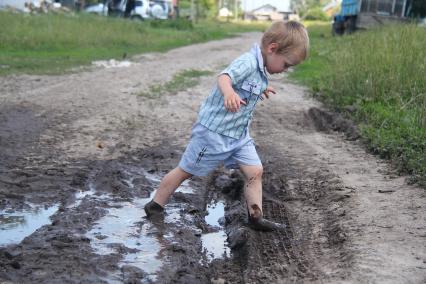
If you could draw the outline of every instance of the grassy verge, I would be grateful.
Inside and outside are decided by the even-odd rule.
[[[172,80],[167,82],[164,84],[153,85],[149,87],[149,91],[140,93],[137,95],[152,99],[153,99],[165,94],[172,93],[176,93],[187,89],[196,86],[199,82],[199,78],[213,73],[211,71],[201,70],[189,69],[178,73],[174,75]]]
[[[342,37],[331,37],[329,25],[315,25],[309,27],[312,48],[310,58],[290,76],[311,87],[315,95],[329,106],[338,111],[345,112],[358,122],[362,135],[365,139],[369,148],[382,157],[391,159],[400,171],[411,174],[414,180],[425,186],[426,180],[426,48],[425,29],[409,24],[383,27]]]
[[[5,27],[0,30],[0,75],[23,73],[32,74],[57,74],[68,70],[72,67],[89,64],[94,60],[108,59],[113,58],[120,59],[125,54],[129,56],[140,53],[156,51],[164,51],[184,45],[232,36],[240,32],[263,30],[265,26],[202,21],[194,26],[186,21],[146,21],[142,22],[116,18],[100,17],[82,14],[56,15],[39,15],[33,16],[0,12],[0,26]]]

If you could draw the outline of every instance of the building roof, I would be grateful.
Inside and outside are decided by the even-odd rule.
[[[265,4],[257,8],[252,10],[252,12],[255,12],[260,10],[269,9],[276,11],[277,9],[276,7],[270,4]]]

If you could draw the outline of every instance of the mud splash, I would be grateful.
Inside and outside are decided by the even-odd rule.
[[[4,246],[12,244],[18,244],[26,237],[30,235],[43,226],[51,223],[50,218],[52,215],[56,213],[59,207],[57,204],[50,207],[43,207],[31,204],[29,204],[27,208],[21,211],[9,209],[5,210],[0,210],[0,246]]]

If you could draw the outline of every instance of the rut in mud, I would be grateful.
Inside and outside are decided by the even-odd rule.
[[[293,84],[280,75],[270,81],[278,94],[258,105],[251,130],[264,166],[263,185],[264,214],[267,218],[287,225],[287,231],[262,233],[247,228],[245,203],[242,193],[244,182],[240,173],[219,168],[207,178],[194,178],[179,188],[167,205],[165,224],[153,224],[146,219],[142,208],[152,195],[163,175],[177,164],[187,142],[200,103],[210,90],[215,76],[202,76],[195,87],[161,96],[144,96],[150,86],[170,81],[175,74],[188,69],[207,70],[216,73],[261,36],[254,33],[235,38],[181,48],[162,54],[149,54],[137,57],[127,66],[106,67],[60,76],[13,76],[0,79],[0,282],[9,283],[226,283],[318,283],[423,283],[426,279],[426,217],[425,190],[406,184],[404,177],[396,176],[386,163],[366,153],[358,140],[356,128],[349,122],[322,109],[320,104],[309,98],[304,88]]]

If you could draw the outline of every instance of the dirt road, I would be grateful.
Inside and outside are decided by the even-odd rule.
[[[155,99],[137,95],[149,91],[149,86],[167,83],[176,74],[187,69],[208,70],[216,73],[259,38],[260,34],[252,33],[236,38],[184,47],[162,54],[142,55],[125,64],[107,63],[100,67],[60,76],[14,76],[0,79],[0,283],[347,283],[426,283],[426,190],[407,184],[406,178],[395,175],[386,163],[364,152],[350,123],[324,111],[319,103],[309,98],[305,89],[290,82],[283,76],[271,77],[271,84],[279,94],[258,104],[251,130],[264,166],[264,212],[267,218],[287,224],[287,232],[259,233],[245,227],[244,201],[241,194],[242,180],[240,174],[219,169],[206,179],[194,178],[179,189],[167,207],[167,217],[163,226],[156,226],[147,221],[142,209],[165,173],[176,165],[189,137],[200,103],[207,95],[214,81],[214,74],[201,77],[197,85],[180,92],[172,92]]]

